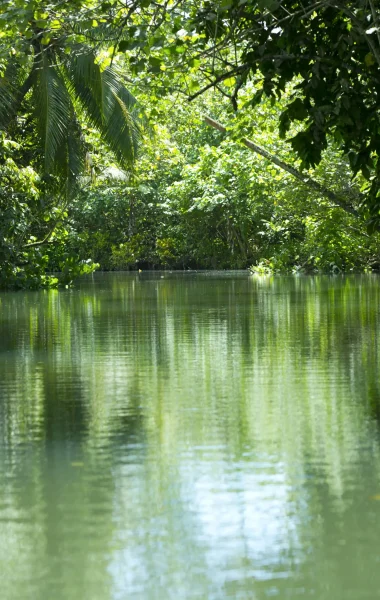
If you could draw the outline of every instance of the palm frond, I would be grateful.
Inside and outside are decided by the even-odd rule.
[[[102,80],[100,66],[95,62],[96,56],[92,51],[86,48],[78,49],[72,55],[72,56],[66,63],[65,73],[68,79],[70,90],[75,96],[80,103],[86,114],[96,128],[100,128],[103,122],[102,107]]]
[[[102,71],[96,60],[96,54],[84,47],[80,52],[76,51],[67,63],[66,74],[71,85],[71,89],[91,123],[102,135],[106,144],[113,152],[120,163],[126,166],[131,164],[136,157],[138,147],[142,137],[142,121],[139,116],[140,111],[135,98],[126,88],[121,77],[114,68],[109,67]]]
[[[45,54],[36,71],[36,84],[34,88],[35,96],[35,113],[37,124],[41,139],[45,158],[45,167],[46,171],[56,172],[61,170],[65,162],[65,158],[70,126],[72,122],[74,111],[70,96],[63,79],[57,67],[50,63],[49,59]]]
[[[108,144],[119,161],[123,163],[131,164],[136,157],[142,134],[141,124],[138,117],[138,110],[136,100],[123,84],[121,79],[113,69],[107,67],[102,74],[102,78],[104,126],[103,133]]]

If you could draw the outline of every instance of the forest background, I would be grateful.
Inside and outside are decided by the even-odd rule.
[[[169,269],[250,269],[259,273],[288,272],[298,273],[371,271],[380,267],[378,147],[380,143],[380,24],[378,6],[374,0],[308,2],[308,6],[289,0],[222,0],[218,2],[174,0],[78,1],[59,2],[11,0],[0,2],[0,284],[2,288],[32,288],[70,284],[77,276],[94,270]]]

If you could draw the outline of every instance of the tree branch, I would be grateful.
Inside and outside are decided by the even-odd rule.
[[[247,138],[242,138],[241,142],[251,150],[260,155],[290,174],[301,182],[317,191],[327,198],[336,205],[344,210],[351,215],[358,216],[357,210],[345,203],[337,194],[310,177],[306,177],[298,170],[281,160]],[[222,133],[227,133],[226,129],[223,125],[206,115],[203,116],[205,122]]]
[[[239,73],[245,69],[249,68],[249,65],[246,64],[239,66],[232,70],[228,72],[221,75],[205,86],[192,95],[188,97],[188,101],[190,102],[207,91],[209,89],[216,86],[219,82],[220,83],[226,79],[230,78],[230,77]]]

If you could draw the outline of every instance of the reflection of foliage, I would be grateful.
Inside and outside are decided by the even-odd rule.
[[[377,554],[368,554],[368,544],[377,548],[377,530],[363,536],[374,516],[368,498],[375,490],[380,472],[380,450],[376,414],[380,397],[378,341],[380,289],[376,277],[248,277],[194,276],[130,274],[115,274],[96,277],[76,291],[1,294],[0,430],[3,451],[0,472],[0,506],[12,508],[12,518],[6,524],[8,536],[0,535],[3,593],[8,598],[25,598],[25,587],[33,580],[38,597],[45,597],[46,576],[41,576],[54,551],[55,570],[52,566],[47,580],[60,585],[55,598],[70,598],[70,589],[90,589],[92,598],[103,600],[115,584],[108,564],[125,564],[125,556],[138,556],[138,564],[131,577],[149,574],[143,581],[152,597],[173,587],[176,576],[196,567],[213,587],[219,575],[220,562],[209,568],[219,544],[225,549],[223,567],[244,558],[243,567],[238,566],[240,591],[252,592],[251,570],[263,559],[270,576],[280,567],[292,574],[297,558],[297,586],[303,577],[313,591],[321,589],[321,571],[326,564],[336,565],[336,556],[322,557],[327,548],[346,540],[343,567],[352,551],[355,575],[361,581],[374,571]],[[328,583],[338,599],[342,585],[339,568]],[[256,532],[270,519],[265,543]],[[29,574],[29,578],[12,578],[15,566]],[[159,542],[164,551],[157,563],[151,559]],[[256,583],[262,593],[274,582]],[[66,584],[62,591],[62,563]]]

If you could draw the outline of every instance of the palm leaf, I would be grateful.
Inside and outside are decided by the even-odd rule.
[[[136,157],[138,147],[142,137],[142,122],[138,115],[140,111],[135,98],[126,88],[120,75],[114,68],[109,67],[102,71],[96,60],[95,54],[86,48],[79,52],[73,53],[73,57],[69,60],[66,69],[66,73],[71,85],[71,89],[93,126],[100,132],[108,146],[122,165],[127,166],[131,164]]]
[[[102,72],[103,109],[104,121],[103,134],[109,146],[116,156],[120,163],[124,163],[131,164],[136,157],[138,148],[142,135],[141,124],[138,118],[138,109],[136,100],[123,84],[121,79],[113,69],[107,68]]]
[[[96,128],[101,128],[103,123],[102,106],[102,80],[100,67],[95,62],[96,57],[91,50],[85,48],[75,50],[67,62],[65,71],[71,91],[80,103],[86,114]]]
[[[36,71],[35,100],[35,115],[42,143],[45,160],[45,170],[53,172],[62,171],[65,167],[67,152],[67,144],[74,113],[72,102],[64,81],[57,67],[51,64],[45,53]]]

